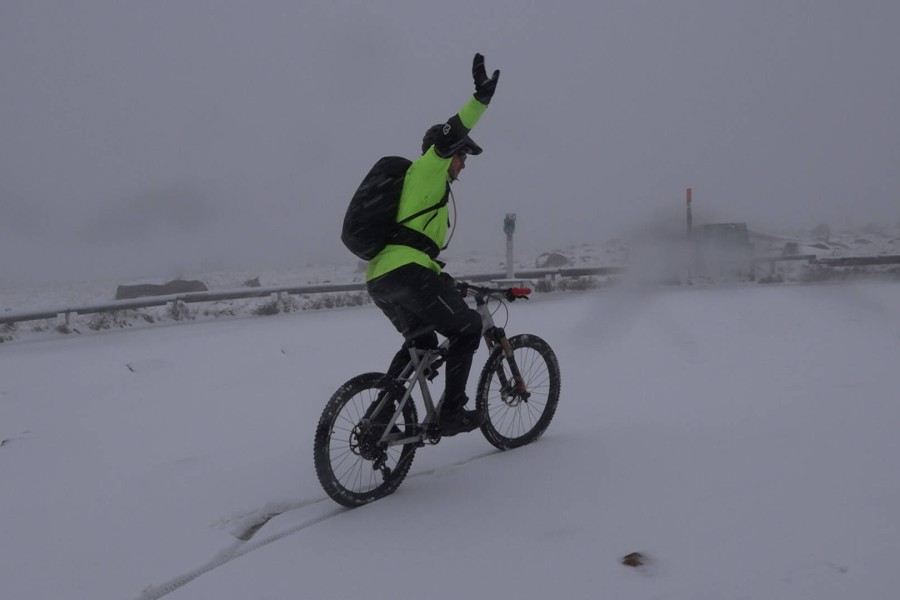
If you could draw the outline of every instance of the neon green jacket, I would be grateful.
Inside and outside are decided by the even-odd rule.
[[[406,174],[399,203],[396,221],[400,222],[405,218],[440,202],[449,192],[450,179],[448,169],[452,159],[439,157],[433,145],[419,158],[413,162]],[[424,252],[408,246],[389,244],[367,264],[366,282],[407,264],[415,263],[440,274],[441,265]],[[440,248],[444,248],[449,219],[449,207],[445,205],[435,211],[430,211],[402,225],[426,235]],[[486,106],[472,97],[459,112],[458,116],[464,127],[471,130],[486,110]]]

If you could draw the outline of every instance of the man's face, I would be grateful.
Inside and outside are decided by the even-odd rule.
[[[460,154],[458,155],[454,155],[452,159],[449,167],[448,172],[452,181],[457,180],[461,171],[465,168],[466,154]]]

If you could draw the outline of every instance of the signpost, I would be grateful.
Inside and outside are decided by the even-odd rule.
[[[504,220],[504,232],[506,235],[506,278],[510,280],[514,279],[513,254],[513,235],[515,230],[516,220],[516,213],[507,213]]]

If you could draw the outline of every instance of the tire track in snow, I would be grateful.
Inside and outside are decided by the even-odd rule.
[[[324,514],[284,530],[254,541],[253,537],[268,521],[282,514],[329,501],[328,496],[320,498],[298,502],[279,512],[263,511],[266,517],[246,528],[244,535],[232,534],[239,538],[237,542],[216,554],[212,559],[197,569],[187,572],[159,585],[150,585],[143,590],[136,600],[158,600],[184,586],[203,575],[249,553],[353,509],[337,506],[332,510]],[[444,466],[431,468],[408,476],[407,479],[438,474],[448,469],[455,469],[500,453],[500,451],[495,450]]]
[[[176,577],[162,584],[155,586],[151,585],[144,589],[137,600],[157,600],[186,585],[201,576],[233,560],[274,542],[339,515],[349,509],[336,506],[333,510],[314,518],[284,530],[255,541],[250,540],[246,541],[239,540],[224,550],[215,555],[212,559],[199,568]],[[305,502],[292,510],[324,502],[329,498],[320,498],[315,500]],[[270,519],[278,515],[271,515]]]

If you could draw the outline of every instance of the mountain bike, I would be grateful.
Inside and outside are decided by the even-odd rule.
[[[429,388],[446,358],[449,343],[446,339],[435,348],[409,347],[410,361],[396,379],[375,372],[358,375],[342,385],[327,402],[317,426],[314,445],[314,461],[318,480],[327,494],[338,503],[350,507],[363,505],[393,493],[406,477],[417,449],[441,441],[439,417],[443,396],[435,403]],[[507,338],[504,328],[495,324],[494,315],[503,306],[508,318],[508,303],[527,297],[532,290],[525,288],[496,289],[460,283],[460,292],[472,295],[483,323],[482,334],[490,353],[477,383],[476,408],[486,416],[480,430],[487,441],[500,450],[512,449],[535,441],[545,432],[556,411],[560,390],[560,371],[557,357],[546,341],[534,335],[522,334]],[[424,408],[425,418],[419,421],[417,404]],[[411,341],[423,332],[405,336]]]

